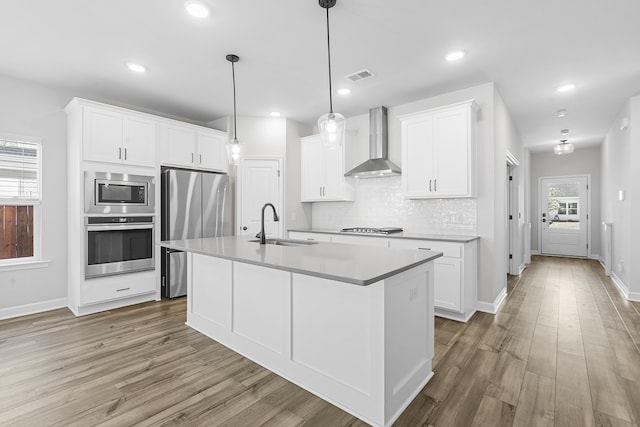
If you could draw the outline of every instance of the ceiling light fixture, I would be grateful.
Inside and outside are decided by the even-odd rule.
[[[271,113],[270,111],[270,116],[273,117],[280,117],[281,115],[281,113],[276,111],[272,111]]]
[[[453,51],[448,53],[445,57],[446,60],[451,62],[452,61],[456,61],[461,59],[465,56],[465,52],[460,50],[456,50],[458,51]]]
[[[566,139],[560,140],[560,144],[557,144],[554,148],[554,153],[557,155],[571,154],[574,150],[574,145],[570,143],[568,143]]]
[[[136,63],[130,62],[126,64],[129,70],[130,70],[137,73],[142,73],[146,72],[146,67]]]
[[[328,148],[337,148],[342,146],[345,136],[345,118],[341,114],[333,112],[332,95],[331,68],[330,34],[329,21],[329,9],[336,5],[336,0],[319,0],[319,5],[326,10],[327,44],[329,80],[329,102],[330,106],[329,113],[322,115],[318,120],[318,129],[324,146]]]
[[[575,84],[570,83],[568,84],[562,85],[557,88],[557,92],[558,92],[562,93],[571,91],[575,89]]]
[[[557,117],[562,118],[566,117],[567,115],[567,110],[562,109],[557,111]]]
[[[565,136],[569,134],[569,130],[567,129],[563,129],[560,131],[561,135]]]
[[[185,7],[189,14],[197,18],[206,18],[209,14],[209,8],[201,2],[194,0],[189,0],[185,3]]]
[[[337,91],[339,95],[341,95],[345,96],[350,94],[351,92],[351,90],[347,88],[342,88]]]
[[[234,165],[238,165],[243,153],[244,145],[237,139],[237,121],[236,98],[235,68],[235,63],[239,61],[239,57],[234,54],[229,54],[225,56],[227,61],[231,62],[232,70],[233,92],[233,137],[227,144],[227,150],[230,164]]]

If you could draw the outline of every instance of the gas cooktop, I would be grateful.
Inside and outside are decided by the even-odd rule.
[[[398,233],[403,231],[403,229],[398,227],[371,228],[367,227],[354,227],[352,228],[344,228],[340,231],[345,232],[357,233],[372,234],[387,234]]]

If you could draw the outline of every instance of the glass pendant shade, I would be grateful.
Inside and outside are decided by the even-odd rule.
[[[323,145],[328,148],[340,148],[344,142],[345,137],[346,123],[345,119],[340,113],[328,113],[321,116],[318,120],[318,128]]]
[[[227,142],[227,152],[229,163],[232,165],[238,165],[240,161],[244,154],[245,149],[244,144],[240,142],[237,138],[234,137]]]
[[[554,147],[554,153],[557,155],[571,154],[574,150],[574,145],[570,143],[564,142],[559,144]]]

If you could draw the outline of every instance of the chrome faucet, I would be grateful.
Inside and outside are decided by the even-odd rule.
[[[269,206],[272,208],[273,212],[273,220],[278,223],[279,219],[279,218],[276,212],[275,206],[274,205],[270,203],[266,203],[262,208],[261,215],[261,225],[260,240],[260,244],[262,245],[266,244],[266,237],[265,232],[264,219],[265,209]]]

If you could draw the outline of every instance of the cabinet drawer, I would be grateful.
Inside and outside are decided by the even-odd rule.
[[[388,239],[380,237],[368,236],[360,236],[340,234],[341,235],[333,235],[331,239],[332,243],[341,243],[359,245],[373,246],[384,247],[389,247]]]
[[[155,274],[142,273],[138,274],[117,275],[103,278],[90,279],[85,282],[82,288],[81,295],[81,304],[85,305],[89,304],[100,303],[106,301],[123,298],[140,294],[154,292],[156,291]]]
[[[459,243],[437,241],[421,240],[399,239],[390,239],[390,248],[409,249],[424,249],[439,252],[443,252],[443,256],[453,258],[462,258],[462,250],[463,244]]]
[[[292,232],[294,231],[288,233],[289,239],[306,240],[324,242],[331,242],[331,235],[329,234],[316,233],[300,232]]]

